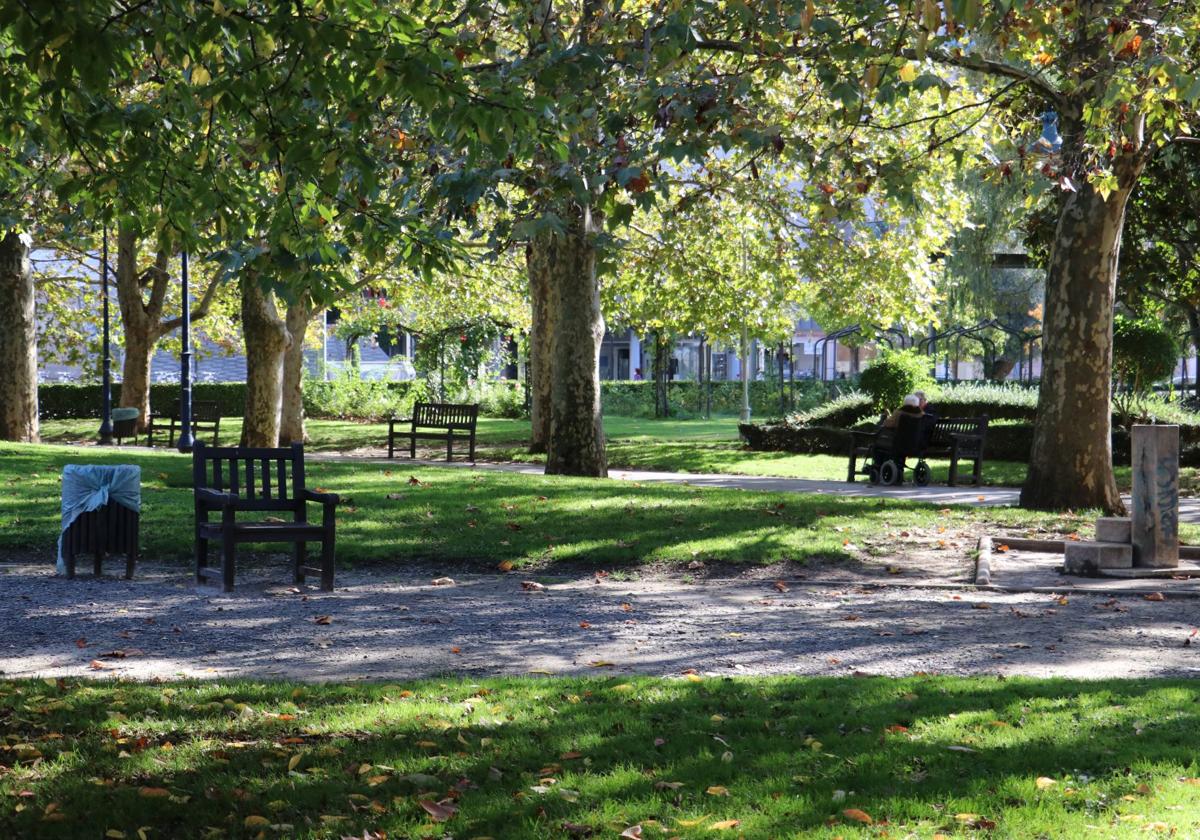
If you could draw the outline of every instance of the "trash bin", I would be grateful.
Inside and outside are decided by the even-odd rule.
[[[111,417],[113,429],[113,435],[119,444],[126,438],[133,438],[136,444],[136,434],[137,422],[140,416],[140,409],[133,407],[119,407],[111,410]]]
[[[126,578],[132,578],[137,560],[140,519],[140,467],[135,465],[65,465],[62,478],[61,526],[58,550],[57,571],[69,578],[75,577],[75,557],[80,552],[92,552],[95,557],[95,574],[100,575],[103,558],[110,553],[126,554]]]

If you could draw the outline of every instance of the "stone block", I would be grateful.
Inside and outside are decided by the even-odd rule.
[[[1132,432],[1132,519],[1131,540],[1134,547],[1134,560],[1137,567],[1177,567],[1179,563],[1178,528],[1179,464],[1179,427],[1171,425],[1134,425]]]
[[[1095,576],[1105,569],[1133,568],[1133,547],[1127,543],[1085,542],[1066,542],[1064,556],[1064,573],[1083,576]]]
[[[1119,543],[1127,544],[1131,542],[1131,533],[1132,523],[1129,517],[1104,517],[1097,519],[1095,526],[1096,542]]]

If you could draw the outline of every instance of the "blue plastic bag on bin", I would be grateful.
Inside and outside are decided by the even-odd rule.
[[[62,535],[80,515],[95,510],[111,501],[140,513],[140,467],[135,465],[65,465],[62,478],[61,524],[58,545],[57,570],[59,574],[65,574],[65,564],[62,554]]]

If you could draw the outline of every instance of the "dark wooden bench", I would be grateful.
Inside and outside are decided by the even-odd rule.
[[[926,457],[948,457],[950,461],[948,485],[955,486],[958,475],[958,464],[960,460],[973,460],[972,480],[977,487],[981,482],[981,470],[984,457],[984,449],[989,418],[986,414],[973,418],[937,418],[925,450]]]
[[[233,591],[236,543],[294,543],[293,570],[295,583],[304,582],[306,574],[321,574],[321,589],[329,591],[333,589],[335,552],[335,509],[339,500],[336,494],[317,492],[306,488],[303,445],[298,443],[286,448],[209,447],[197,440],[193,453],[193,470],[196,538],[195,553],[197,582],[203,583],[210,577],[221,577],[225,592]],[[291,522],[277,519],[238,522],[237,515],[246,512],[291,512]],[[222,568],[218,570],[208,568],[208,540],[218,540],[222,547]],[[320,542],[322,546],[321,567],[307,566],[306,542]],[[307,505],[311,501],[324,506],[321,524],[310,524],[307,520]],[[220,512],[220,522],[209,522],[209,513]]]
[[[62,551],[67,578],[72,579],[76,577],[76,554],[89,552],[94,554],[94,575],[101,576],[102,562],[108,553],[124,553],[126,557],[126,579],[132,579],[137,564],[140,521],[139,513],[112,500],[94,510],[82,513],[68,526],[62,537]]]
[[[958,476],[958,465],[960,460],[973,460],[973,482],[977,487],[981,481],[981,472],[988,421],[988,415],[973,418],[946,418],[932,417],[933,425],[923,449],[923,457],[945,457],[950,459],[948,486],[955,486]],[[851,430],[847,482],[854,482],[856,475],[863,474],[857,467],[858,460],[869,456],[879,440],[880,434],[887,431],[882,426],[888,415],[883,413],[875,430]]]
[[[193,437],[198,441],[202,435],[212,435],[211,446],[219,446],[219,430],[221,415],[217,401],[194,401],[192,405]],[[167,414],[151,413],[146,430],[146,446],[153,446],[153,437],[156,430],[155,420],[161,421],[157,429],[161,430],[163,420],[168,421],[168,446],[174,447],[177,429],[182,432],[179,401],[176,401],[173,410]]]
[[[446,444],[446,461],[452,461],[454,440],[467,440],[469,444],[469,460],[473,462],[475,458],[476,431],[479,404],[460,404],[416,402],[411,418],[389,418],[388,443],[388,457],[393,459],[397,439],[408,438],[410,457],[416,458],[417,440],[444,440]],[[397,424],[410,424],[409,430],[397,430]]]

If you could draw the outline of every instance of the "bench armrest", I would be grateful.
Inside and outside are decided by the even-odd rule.
[[[329,505],[337,505],[340,501],[339,496],[335,493],[324,493],[306,489],[303,492],[304,500]]]
[[[238,496],[232,493],[219,491],[209,488],[195,488],[195,499],[205,507],[216,508],[232,507],[239,500]]]
[[[879,433],[879,430],[865,431],[867,430],[849,430],[852,439],[871,439],[877,437]]]

